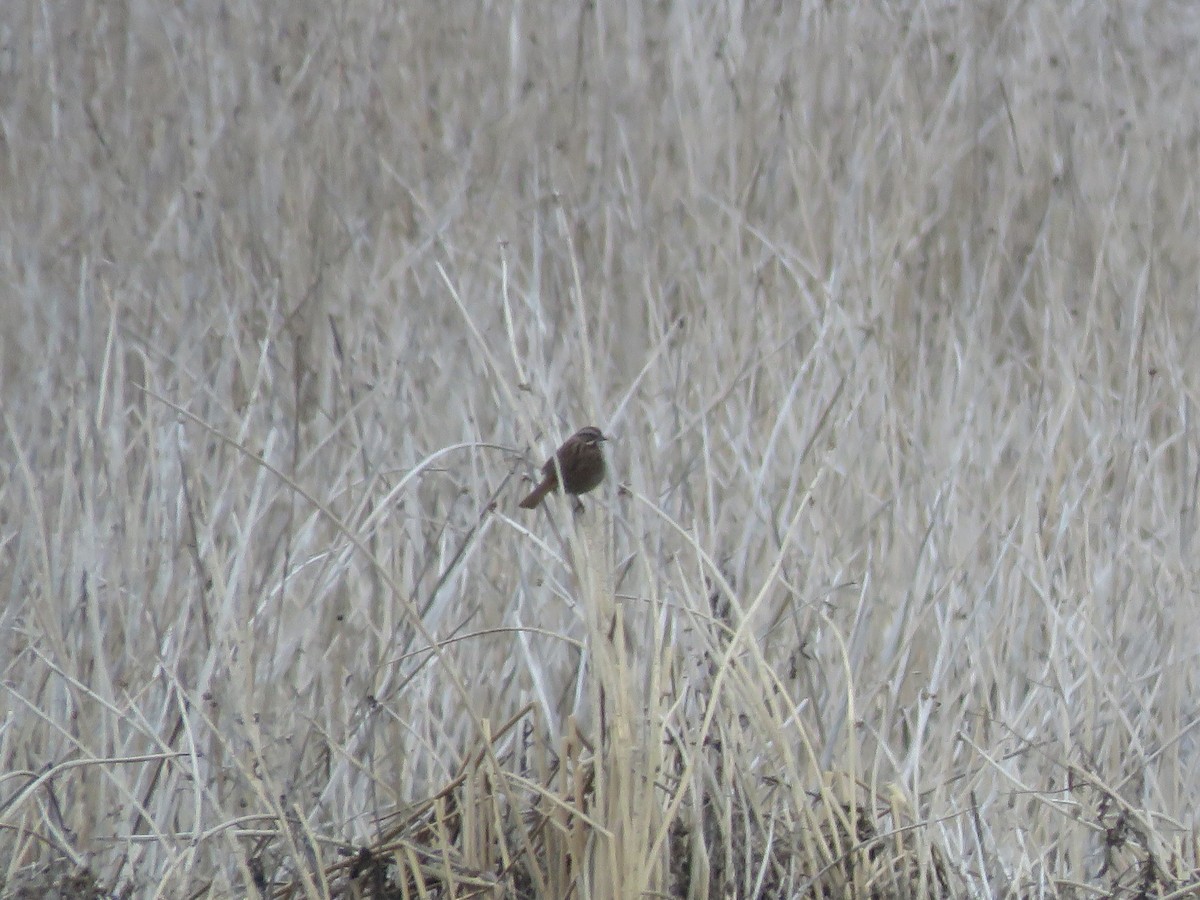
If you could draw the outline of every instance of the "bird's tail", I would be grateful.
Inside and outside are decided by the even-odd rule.
[[[520,508],[531,509],[536,508],[553,487],[554,481],[550,478],[544,478],[540,484],[526,497],[519,504]]]

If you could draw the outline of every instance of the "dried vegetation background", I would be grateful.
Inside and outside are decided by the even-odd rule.
[[[438,2],[16,3],[0,33],[0,882],[5,896],[570,897],[1012,897],[1183,896],[1197,889],[1197,516],[1199,16],[1190,3],[445,3]],[[577,515],[566,501],[529,515],[515,507],[529,476],[562,437],[589,421],[611,432],[612,479]]]

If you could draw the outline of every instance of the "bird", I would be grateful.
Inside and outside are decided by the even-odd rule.
[[[609,439],[595,426],[585,426],[565,441],[556,452],[542,467],[542,479],[533,491],[519,503],[520,507],[527,509],[536,508],[548,493],[559,488],[559,472],[567,493],[576,496],[590,491],[600,485],[606,475],[606,467],[601,444]]]

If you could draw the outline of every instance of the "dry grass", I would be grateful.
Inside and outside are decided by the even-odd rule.
[[[0,32],[0,368],[5,477],[0,485],[0,889],[7,896],[540,897],[1007,897],[1184,896],[1198,889],[1196,518],[1200,478],[1197,195],[1200,104],[1194,65],[1200,18],[1189,3],[517,4],[208,2],[24,4]],[[563,435],[589,421],[613,432],[613,479],[578,516],[566,501],[529,515],[515,508],[526,478]]]

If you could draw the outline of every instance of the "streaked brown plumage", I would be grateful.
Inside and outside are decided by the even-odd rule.
[[[595,426],[586,426],[567,439],[551,458],[542,467],[542,480],[537,486],[520,504],[521,508],[532,509],[538,506],[547,494],[558,488],[559,474],[561,470],[566,493],[574,495],[586,493],[597,487],[605,478],[606,468],[601,443],[609,439]]]

